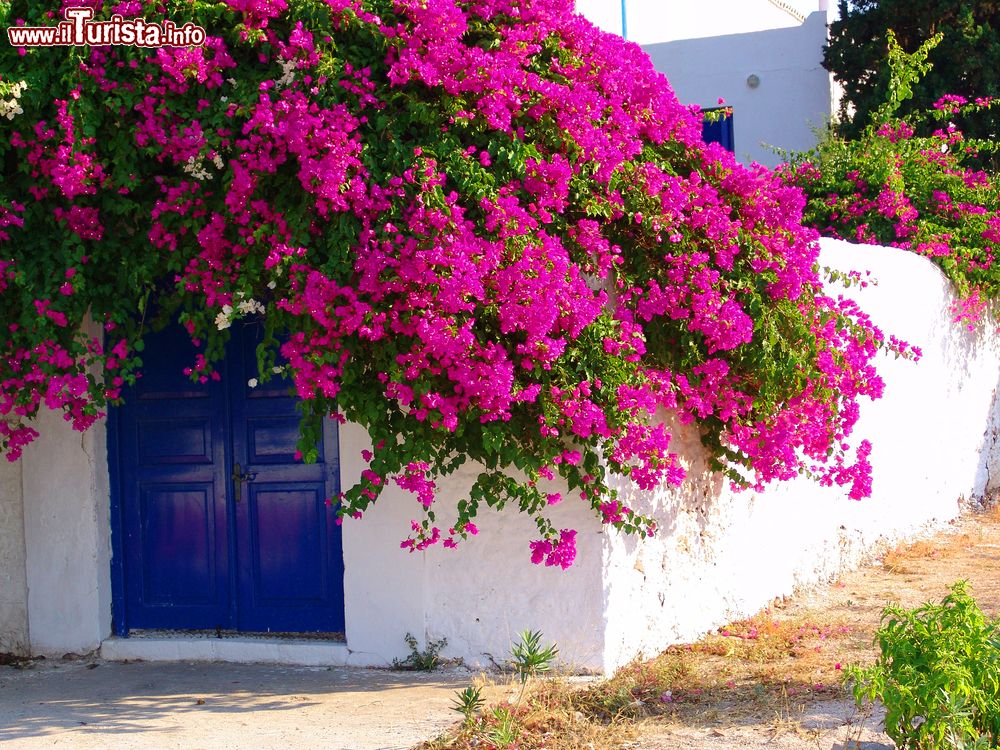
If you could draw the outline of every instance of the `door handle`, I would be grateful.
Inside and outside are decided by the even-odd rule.
[[[240,464],[237,461],[233,466],[233,470],[231,476],[233,482],[234,492],[234,501],[238,504],[242,499],[242,484],[244,481],[249,482],[254,481],[258,472],[243,472]]]

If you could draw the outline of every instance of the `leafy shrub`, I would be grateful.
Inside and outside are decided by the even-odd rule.
[[[995,261],[1000,242],[1000,184],[996,175],[971,166],[972,158],[983,152],[992,153],[998,148],[994,142],[968,139],[949,121],[958,114],[991,108],[997,102],[983,98],[971,102],[960,96],[944,96],[931,111],[896,117],[897,108],[912,95],[913,88],[929,67],[926,57],[942,38],[939,33],[910,55],[902,51],[890,31],[888,63],[891,83],[887,100],[873,115],[870,122],[857,139],[848,140],[830,132],[814,151],[795,156],[784,170],[789,182],[804,189],[808,200],[803,219],[825,235],[860,242],[888,245],[910,250],[935,262],[955,285],[960,297],[953,314],[972,328],[993,301],[1000,300],[1000,265]],[[928,122],[937,128],[923,128]],[[930,135],[917,134],[929,129]]]
[[[189,48],[84,47],[0,48],[4,108],[0,123],[0,325],[0,445],[12,459],[37,433],[29,420],[43,407],[61,411],[77,430],[89,427],[137,376],[145,332],[179,318],[202,351],[185,369],[195,380],[213,378],[233,321],[262,314],[266,333],[257,355],[262,382],[282,358],[303,403],[301,457],[312,461],[323,418],[350,419],[366,428],[373,443],[361,481],[337,498],[342,517],[361,517],[389,484],[412,492],[417,501],[404,549],[456,545],[476,532],[479,509],[513,507],[531,516],[539,532],[530,545],[532,561],[567,568],[576,557],[575,530],[554,528],[548,506],[579,497],[602,522],[629,533],[651,535],[656,525],[621,502],[610,478],[626,478],[646,490],[684,476],[659,413],[666,409],[697,426],[717,468],[742,487],[810,474],[859,498],[870,494],[869,443],[850,440],[862,400],[882,395],[873,359],[880,347],[897,347],[852,303],[824,295],[816,267],[816,233],[801,225],[802,195],[765,169],[744,167],[720,147],[702,143],[700,115],[681,105],[643,51],[573,14],[571,0],[132,0],[111,5],[90,0],[100,20],[117,13],[204,26],[206,45]],[[61,4],[0,0],[0,25],[52,25]],[[437,480],[470,460],[484,467],[468,494],[439,502]],[[104,332],[81,329],[88,315]]]
[[[917,750],[943,750],[947,748],[993,748],[1000,742],[1000,623],[985,616],[967,590],[967,583],[959,580],[940,604],[926,604],[913,610],[892,606],[886,608],[876,638],[881,651],[875,664],[867,668],[852,666],[845,673],[858,703],[880,700],[886,707],[885,730],[899,747]]]

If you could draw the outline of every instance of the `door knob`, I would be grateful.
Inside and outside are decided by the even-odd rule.
[[[233,466],[233,470],[231,476],[233,482],[234,492],[234,501],[238,504],[242,499],[242,484],[244,481],[249,482],[254,481],[258,472],[243,472],[240,464],[237,461]]]

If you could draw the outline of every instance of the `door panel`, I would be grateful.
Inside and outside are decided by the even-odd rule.
[[[211,420],[207,417],[176,418],[172,420],[162,419],[145,419],[138,423],[137,439],[138,457],[141,464],[145,466],[168,464],[213,464],[212,447]]]
[[[273,416],[269,417],[248,417],[246,424],[247,434],[247,461],[254,464],[288,464],[294,462],[297,445],[299,420],[297,416],[288,417]]]
[[[180,325],[146,337],[143,376],[126,397],[126,405],[114,410],[111,424],[117,447],[113,469],[120,489],[122,536],[115,554],[122,556],[125,628],[166,628],[290,632],[343,631],[343,567],[340,532],[334,508],[326,503],[339,492],[338,438],[334,422],[325,426],[317,463],[307,465],[295,459],[298,436],[297,402],[287,381],[280,377],[252,388],[248,382],[257,375],[255,352],[261,330],[252,324],[234,326],[225,361],[219,366],[220,382],[193,383],[181,370],[197,354]],[[237,484],[232,477],[237,465],[246,479]]]
[[[147,337],[142,378],[126,394],[126,403],[114,411],[110,426],[117,431],[118,459],[117,464],[123,533],[124,585],[128,628],[232,628],[231,597],[225,478],[226,455],[223,413],[224,391],[219,383],[194,384],[181,370],[197,354],[185,331],[178,326]]]
[[[211,604],[217,597],[214,557],[214,506],[213,487],[211,483],[191,483],[187,484],[160,484],[140,489],[140,522],[142,531],[143,565],[142,595],[146,604],[171,606]]]
[[[335,422],[327,419],[315,464],[305,464],[296,459],[298,432],[297,400],[288,379],[276,375],[265,385],[249,385],[257,372],[255,350],[261,331],[248,324],[239,332],[240,340],[235,341],[241,355],[234,358],[234,385],[231,390],[233,453],[245,473],[256,477],[244,484],[243,499],[235,509],[237,555],[240,562],[238,600],[239,629],[251,631],[314,631],[339,632],[343,630],[343,571],[340,526],[336,524],[335,508],[326,503],[339,492],[338,442]]]

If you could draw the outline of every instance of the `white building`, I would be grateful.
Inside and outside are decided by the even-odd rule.
[[[828,4],[827,0],[722,0],[709,7],[684,0],[577,0],[575,9],[603,29],[621,35],[643,46],[681,40],[797,27],[814,11],[827,12]]]
[[[837,90],[831,76],[821,65],[823,47],[827,40],[828,13],[826,0],[723,0],[707,6],[682,0],[578,0],[577,9],[600,27],[642,45],[659,71],[665,74],[681,101],[708,109],[717,107],[720,99],[733,109],[734,153],[742,161],[774,166],[783,160],[774,148],[789,151],[807,150],[816,144],[816,131],[823,129],[837,107]]]

